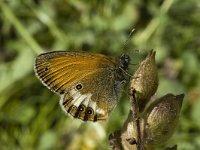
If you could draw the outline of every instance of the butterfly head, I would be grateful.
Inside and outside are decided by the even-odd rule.
[[[124,54],[120,57],[119,62],[119,67],[125,71],[129,70],[128,69],[128,66],[130,62],[130,58],[129,56],[130,55]]]

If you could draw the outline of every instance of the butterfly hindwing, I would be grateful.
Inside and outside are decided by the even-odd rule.
[[[85,79],[80,79],[79,82],[70,87],[61,97],[60,103],[63,110],[71,115],[75,118],[78,118],[85,121],[88,120],[90,121],[105,120],[108,118],[108,113],[113,109],[117,102],[117,98],[118,98],[114,91],[115,90],[110,90],[112,89],[114,84],[114,80],[111,78],[102,79],[103,76],[111,76],[112,74],[113,73],[108,70],[101,69],[93,73],[88,75],[83,78]]]
[[[80,92],[72,90],[70,90],[70,91],[62,95],[60,101],[61,108],[67,113],[76,118],[80,119],[84,121],[92,121],[103,120],[107,119],[108,115],[108,114],[107,110],[104,110],[100,108],[98,108],[98,102],[93,101],[91,97],[92,96],[90,93],[86,94],[80,94]]]

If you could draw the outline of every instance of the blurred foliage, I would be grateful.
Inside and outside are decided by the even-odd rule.
[[[130,31],[135,28],[134,34],[128,43],[127,49],[131,56],[133,64],[138,62],[138,57],[142,56],[152,49],[157,51],[156,59],[159,70],[159,75],[160,81],[158,89],[158,95],[163,95],[170,92],[176,94],[186,93],[184,101],[178,129],[169,144],[178,144],[178,149],[183,150],[195,150],[200,148],[200,71],[199,67],[200,63],[200,0],[147,0],[103,0],[99,1],[95,0],[90,1],[85,0],[2,0],[0,2],[0,150],[17,149],[38,149],[45,150],[50,149],[89,150],[96,149],[103,150],[108,149],[107,135],[120,127],[127,116],[129,109],[129,104],[126,93],[112,113],[108,122],[92,123],[83,123],[78,120],[73,120],[64,114],[60,108],[58,103],[59,97],[46,88],[38,81],[33,72],[33,65],[36,55],[46,50],[80,50],[97,52],[107,54],[116,57],[123,53],[122,49]]]

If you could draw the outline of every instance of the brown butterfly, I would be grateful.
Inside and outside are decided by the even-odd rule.
[[[95,53],[81,52],[56,51],[54,52],[48,52],[40,55],[36,57],[35,64],[35,72],[41,82],[51,90],[61,96],[60,101],[60,105],[63,110],[68,114],[76,118],[80,119],[84,121],[91,121],[106,120],[109,114],[114,107],[117,103],[119,99],[121,94],[122,88],[127,79],[126,71],[128,70],[129,60],[129,55],[123,55],[117,60],[107,56]]]

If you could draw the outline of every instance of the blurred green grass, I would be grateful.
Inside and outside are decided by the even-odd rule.
[[[23,0],[19,1],[7,0],[2,0],[0,3],[0,149],[4,150],[11,149],[78,149],[82,150],[97,149],[108,149],[108,144],[107,137],[110,132],[120,128],[127,115],[129,109],[129,105],[126,93],[112,113],[108,122],[102,123],[82,123],[79,121],[71,119],[62,112],[58,103],[59,97],[47,89],[38,81],[33,72],[33,65],[36,55],[47,50],[80,50],[98,52],[117,57],[122,53],[123,45],[126,40],[131,29],[135,27],[135,32],[128,44],[127,49],[130,53],[133,62],[138,64],[138,60],[148,51],[152,49],[156,50],[157,54],[156,58],[159,70],[160,83],[157,95],[162,95],[168,93],[172,93],[176,94],[185,93],[185,97],[179,124],[177,131],[170,143],[178,144],[178,149],[183,150],[195,150],[200,148],[200,71],[199,67],[200,61],[200,19],[200,0],[169,0],[161,1],[136,0],[110,1],[62,0],[58,1],[54,0]],[[139,53],[135,52],[139,49]]]

